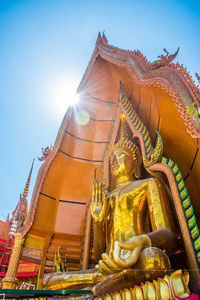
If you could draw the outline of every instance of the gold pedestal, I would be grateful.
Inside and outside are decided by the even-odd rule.
[[[17,285],[17,280],[18,282],[17,278],[13,279],[15,278],[8,278],[6,277],[2,280],[3,284],[3,289],[15,289]]]

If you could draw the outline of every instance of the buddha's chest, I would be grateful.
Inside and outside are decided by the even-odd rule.
[[[114,235],[114,239],[117,240],[126,241],[130,239],[130,237],[134,236],[142,232],[141,228],[138,228],[138,224],[142,222],[141,214],[141,210],[147,205],[147,188],[146,184],[141,183],[139,184],[132,184],[125,187],[116,191],[113,197],[112,220],[113,220],[112,227],[111,225]]]
[[[146,200],[147,189],[147,185],[144,183],[136,184],[132,184],[123,188],[116,192],[113,198],[113,208],[115,212],[118,216],[119,218],[119,214],[122,215],[126,212],[130,214],[135,213],[137,212],[141,205],[143,205]]]

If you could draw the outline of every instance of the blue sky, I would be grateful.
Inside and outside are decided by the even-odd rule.
[[[105,30],[109,43],[118,47],[131,50],[138,49],[152,61],[166,48],[171,54],[180,46],[178,61],[186,67],[195,79],[194,72],[200,73],[199,51],[200,47],[200,1],[170,1],[148,1],[144,0],[138,1],[111,1],[45,0],[30,0],[18,1],[0,0],[0,120],[1,124],[0,129],[1,146],[0,151],[0,179],[1,185],[0,218],[6,217],[7,213],[13,211],[25,184],[33,158],[41,155],[41,148],[54,143],[58,130],[67,107],[67,98],[66,103],[62,101],[61,109],[57,110],[58,102],[56,91],[60,85],[71,83],[77,87],[86,68],[93,51],[98,32]],[[36,159],[29,199],[30,200],[33,186],[41,163]]]

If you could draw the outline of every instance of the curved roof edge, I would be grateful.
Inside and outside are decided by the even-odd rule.
[[[81,92],[84,88],[94,64],[98,56],[111,63],[126,69],[128,73],[135,83],[140,86],[152,86],[159,87],[167,92],[172,97],[179,112],[184,121],[187,130],[193,138],[200,138],[200,122],[197,116],[189,115],[187,112],[187,107],[194,103],[199,107],[200,105],[200,90],[184,67],[178,63],[170,63],[167,65],[153,70],[149,67],[152,65],[139,50],[135,51],[124,50],[108,44],[107,39],[103,33],[103,36],[99,33],[93,53],[83,77],[77,90],[77,92]]]
[[[36,210],[39,198],[39,197],[45,177],[49,169],[57,154],[62,141],[63,137],[65,133],[65,130],[69,123],[71,107],[69,107],[64,117],[61,125],[53,148],[49,155],[40,168],[37,177],[33,193],[28,216],[25,223],[20,232],[21,232],[24,237],[28,232],[30,229],[33,223]]]

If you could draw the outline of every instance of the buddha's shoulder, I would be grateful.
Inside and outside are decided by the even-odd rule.
[[[117,188],[110,193],[109,194],[108,196],[114,196],[118,197],[119,195],[121,196],[125,194],[134,192],[139,191],[137,192],[144,190],[142,191],[148,190],[148,187],[152,185],[159,185],[161,184],[160,180],[152,177],[152,178],[141,179],[133,181],[119,188]]]
[[[134,187],[135,188],[146,187],[146,188],[150,185],[162,185],[161,181],[159,179],[151,177],[151,178],[142,179],[135,181],[131,182],[127,187],[128,188]]]

